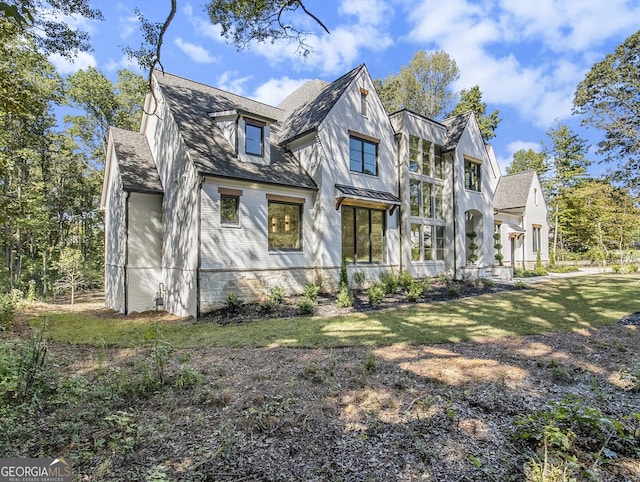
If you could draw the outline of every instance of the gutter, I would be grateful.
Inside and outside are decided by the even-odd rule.
[[[457,189],[455,171],[456,173],[455,152],[455,148],[449,151],[451,157],[452,175],[452,199],[453,221],[453,276],[454,280],[457,279],[457,210]]]
[[[398,215],[399,243],[399,254],[400,258],[399,263],[399,269],[400,275],[403,271],[403,252],[404,242],[403,215],[401,191],[401,185],[403,180],[401,174],[401,168],[402,164],[400,156],[400,143],[402,139],[402,134],[398,134],[396,137],[396,151],[397,173],[397,197],[401,200],[401,204],[398,207]]]
[[[201,309],[201,262],[202,258],[201,251],[201,242],[202,238],[201,234],[202,222],[201,208],[202,192],[202,187],[205,181],[205,177],[201,177],[198,184],[196,209],[197,211],[197,235],[196,258],[196,319],[200,319]]]
[[[124,215],[125,221],[125,255],[123,271],[124,277],[124,288],[123,292],[124,304],[124,315],[128,315],[128,288],[127,269],[129,256],[129,200],[131,193],[126,191],[125,204]]]

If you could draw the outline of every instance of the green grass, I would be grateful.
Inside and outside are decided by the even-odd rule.
[[[640,310],[640,278],[636,276],[589,276],[564,279],[535,284],[531,289],[486,295],[445,302],[412,305],[408,307],[329,317],[305,317],[285,319],[273,319],[251,323],[222,325],[194,321],[158,322],[166,340],[177,348],[208,346],[293,346],[297,347],[378,346],[398,343],[417,344],[430,344],[505,336],[587,329],[614,324],[624,316]],[[133,320],[96,318],[82,313],[55,313],[48,315],[47,338],[73,343],[101,346],[136,347],[146,345],[145,337],[149,323]],[[42,317],[30,321],[33,327],[42,326]]]

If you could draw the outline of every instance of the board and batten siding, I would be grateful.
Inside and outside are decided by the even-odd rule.
[[[396,151],[393,129],[384,108],[375,93],[375,87],[364,69],[347,88],[320,125],[317,136],[322,147],[322,156],[318,172],[314,177],[319,186],[316,229],[323,233],[318,260],[323,269],[332,269],[335,286],[337,286],[342,256],[342,224],[341,209],[336,209],[336,184],[381,191],[398,195]],[[383,263],[349,265],[349,271],[363,271],[369,280],[376,280],[382,271],[397,271],[400,263],[399,252],[400,241],[397,209],[392,216],[387,209],[386,216],[386,237],[384,259]],[[377,175],[369,175],[350,171],[349,141],[350,133],[366,138],[378,139],[378,156]],[[362,112],[362,90],[369,91],[366,116]]]
[[[222,305],[229,294],[234,293],[246,301],[265,299],[271,287],[280,286],[294,292],[300,292],[305,284],[314,282],[314,258],[312,250],[313,228],[310,211],[315,195],[313,191],[224,180],[207,180],[201,187],[201,242],[200,257],[201,261],[200,280],[201,295],[200,299],[201,311],[204,313]],[[280,196],[294,199],[302,205],[302,251],[270,251],[268,244],[268,196]],[[220,191],[239,193],[239,219],[237,225],[220,224]]]
[[[178,126],[160,91],[156,90],[158,101],[158,116],[145,116],[146,121],[143,125],[143,132],[146,136],[159,173],[162,184],[165,188],[162,215],[163,238],[162,255],[162,279],[166,292],[164,301],[166,310],[179,316],[197,316],[197,296],[198,208],[198,187],[200,180],[180,134]]]
[[[109,174],[107,193],[108,199],[106,205],[110,208],[105,210],[105,307],[121,313],[126,313],[125,298],[125,267],[126,257],[125,253],[126,239],[126,211],[127,193],[122,190],[120,176],[117,162],[112,162]],[[115,152],[112,144],[110,154],[115,159]]]
[[[155,298],[162,280],[162,247],[163,243],[162,220],[162,195],[156,194],[131,193],[128,200],[128,234],[127,299],[127,309],[128,313],[148,311],[155,308]]]

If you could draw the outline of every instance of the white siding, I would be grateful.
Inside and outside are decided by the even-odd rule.
[[[161,277],[166,289],[165,306],[166,310],[180,316],[197,316],[197,262],[198,188],[199,180],[173,117],[158,91],[159,111],[157,116],[147,116],[143,126],[165,190],[162,223],[164,240],[162,254],[163,273]]]
[[[155,298],[162,276],[162,195],[133,193],[129,196],[128,205],[128,226],[129,230],[128,243],[127,288],[127,309],[128,313],[146,311],[155,308]]]
[[[105,211],[105,306],[109,308],[122,313],[126,312],[125,301],[125,272],[126,218],[125,220],[127,194],[122,191],[119,172],[112,143],[109,144],[110,158],[107,183]]]

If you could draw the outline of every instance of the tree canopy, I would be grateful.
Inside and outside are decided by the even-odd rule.
[[[375,79],[376,88],[387,112],[392,113],[405,108],[430,118],[435,119],[441,118],[449,110],[457,95],[452,89],[452,85],[459,77],[459,71],[455,61],[445,51],[440,51],[428,53],[420,49],[413,57],[408,65],[402,67],[397,75],[392,74],[383,80]]]
[[[476,116],[483,139],[486,142],[495,137],[495,131],[501,121],[499,117],[499,112],[496,108],[491,114],[486,114],[487,104],[482,101],[482,93],[477,85],[468,90],[463,89],[460,93],[460,100],[449,116],[453,116],[462,114],[470,110],[473,111]]]
[[[628,38],[610,54],[594,65],[577,87],[574,98],[574,112],[585,116],[583,120],[584,125],[592,126],[604,132],[604,139],[598,143],[598,153],[603,155],[605,160],[616,164],[615,174],[617,178],[636,190],[640,189],[640,178],[638,174],[640,167],[640,30]]]
[[[545,179],[546,175],[550,168],[548,161],[548,155],[544,152],[537,152],[530,148],[529,150],[521,149],[513,153],[513,158],[511,164],[506,167],[506,174],[514,174],[529,170],[535,170],[541,180]]]

